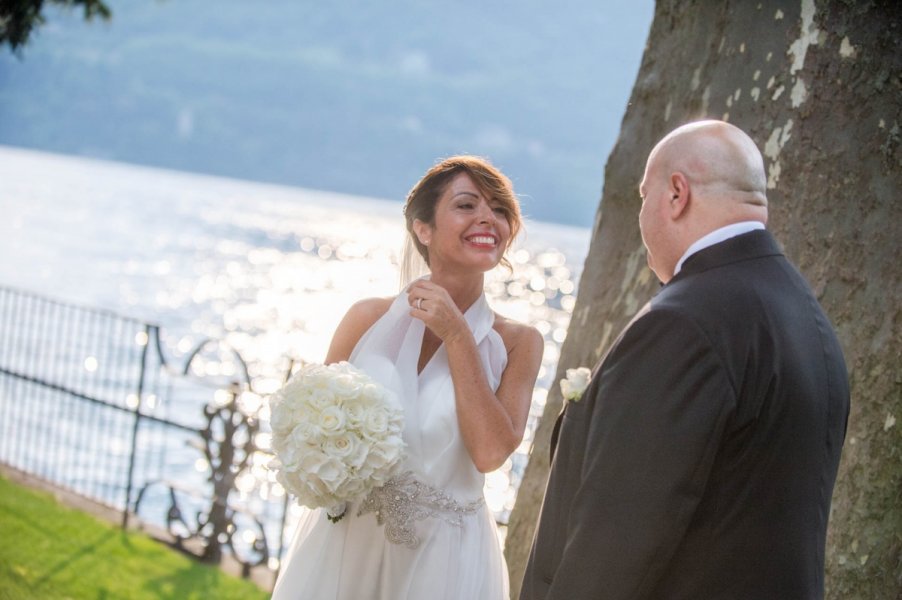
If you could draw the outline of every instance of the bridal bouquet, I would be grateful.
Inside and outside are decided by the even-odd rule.
[[[299,504],[312,508],[325,507],[330,520],[336,522],[343,516],[348,503],[361,499],[373,489],[381,486],[396,473],[404,454],[405,445],[401,436],[403,425],[402,409],[392,393],[346,361],[326,366],[315,364],[306,365],[291,377],[287,383],[270,397],[272,437],[272,445],[277,458],[270,465],[277,470],[276,479],[289,492],[295,495]]]

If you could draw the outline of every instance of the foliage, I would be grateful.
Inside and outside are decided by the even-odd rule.
[[[20,52],[22,47],[26,44],[36,27],[43,25],[46,21],[43,10],[45,4],[44,0],[6,0],[0,7],[0,46],[7,43],[14,52]],[[49,3],[69,8],[82,7],[85,20],[90,21],[97,17],[108,21],[112,15],[108,6],[101,0],[49,0]]]
[[[15,485],[0,476],[0,539],[5,540],[0,546],[0,599],[88,598],[173,599],[225,598],[232,599],[267,598],[266,594],[251,583],[228,576],[215,567],[201,564],[140,534],[123,531],[113,525],[102,523],[87,515],[61,506],[52,497]]]

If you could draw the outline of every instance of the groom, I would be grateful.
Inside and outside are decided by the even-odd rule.
[[[581,399],[569,403],[559,421],[560,430],[541,515],[520,596],[521,600],[688,599],[803,599],[823,597],[825,540],[830,503],[849,411],[849,389],[842,351],[828,320],[805,281],[764,227],[767,220],[766,180],[762,158],[752,139],[736,127],[720,121],[701,121],[678,128],[663,139],[650,154],[641,188],[640,227],[650,267],[665,286],[634,318],[601,361]]]

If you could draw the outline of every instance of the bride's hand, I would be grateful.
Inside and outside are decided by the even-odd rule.
[[[457,336],[470,332],[463,315],[444,288],[427,280],[419,280],[408,288],[408,300],[411,307],[411,316],[422,320],[429,329],[444,342],[448,342]]]

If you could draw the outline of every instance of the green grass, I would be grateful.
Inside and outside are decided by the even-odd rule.
[[[250,582],[230,577],[215,567],[201,564],[139,533],[127,532],[80,512],[62,506],[51,496],[22,487],[0,477],[0,600],[39,599],[89,599],[93,600],[134,599],[263,599],[269,596]]]

